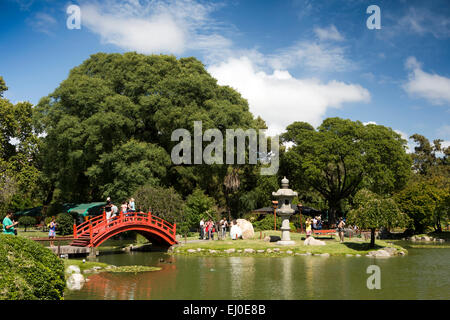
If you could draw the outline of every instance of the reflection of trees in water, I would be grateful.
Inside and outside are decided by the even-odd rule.
[[[281,281],[280,286],[281,284],[282,288],[281,290],[283,297],[281,298],[286,299],[294,299],[294,296],[293,287],[295,284],[292,279],[292,275],[293,269],[292,271],[293,258],[289,257],[286,257],[281,259],[282,268]]]
[[[229,297],[232,299],[243,299],[247,298],[253,294],[254,290],[254,286],[257,286],[258,284],[255,280],[255,258],[251,257],[229,257],[228,261],[230,268],[230,283],[229,287],[231,290]]]
[[[97,274],[91,275],[82,290],[86,294],[91,298],[95,299],[116,300],[128,300],[141,299],[150,300],[154,296],[160,297],[165,295],[157,291],[175,290],[175,282],[177,270],[175,264],[165,265],[159,265],[163,270],[150,272],[142,272],[134,274],[126,273],[114,273],[104,272]]]

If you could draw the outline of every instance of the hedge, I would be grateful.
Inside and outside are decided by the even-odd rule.
[[[64,263],[52,251],[33,241],[23,237],[10,235],[0,234],[0,300],[58,300],[63,299],[65,286],[64,269]]]

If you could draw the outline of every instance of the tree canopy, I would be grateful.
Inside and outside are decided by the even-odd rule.
[[[41,99],[36,109],[36,122],[40,124],[40,131],[45,133],[43,151],[46,155],[43,169],[54,187],[60,189],[63,200],[86,201],[103,199],[109,195],[120,201],[140,184],[146,182],[153,185],[173,185],[186,196],[197,186],[220,193],[221,185],[216,182],[222,180],[226,172],[226,166],[172,166],[169,160],[170,151],[177,142],[171,142],[172,131],[182,127],[193,133],[193,122],[202,120],[203,129],[216,128],[223,131],[227,128],[247,128],[261,126],[260,121],[254,119],[248,108],[248,103],[239,93],[227,86],[219,86],[216,80],[207,73],[202,63],[194,58],[180,58],[164,55],[144,55],[131,52],[123,54],[112,54],[98,53],[71,70],[69,76],[53,93]]]
[[[365,125],[358,121],[354,121],[337,118],[328,118],[315,130],[307,123],[294,123],[287,127],[287,131],[283,136],[284,141],[294,143],[293,147],[286,152],[283,161],[284,171],[290,172],[298,190],[310,187],[317,191],[327,200],[330,211],[330,218],[333,222],[336,213],[341,214],[341,208],[342,200],[354,195],[360,188],[365,187],[379,194],[390,194],[402,188],[406,183],[410,174],[411,161],[405,150],[406,141],[390,128],[373,124]]]
[[[407,227],[410,221],[407,215],[401,212],[393,198],[387,198],[379,196],[372,192],[366,189],[362,189],[355,195],[354,200],[355,208],[349,211],[347,218],[347,223],[356,225],[361,229],[371,229],[371,247],[374,247],[375,243],[375,230],[382,227],[389,229],[396,227]]]

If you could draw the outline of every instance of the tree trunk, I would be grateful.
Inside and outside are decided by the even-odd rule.
[[[370,248],[374,248],[375,246],[375,228],[371,228],[371,240],[369,248],[370,246]]]

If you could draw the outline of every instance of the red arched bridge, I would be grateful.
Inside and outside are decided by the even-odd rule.
[[[151,242],[158,245],[165,245],[169,246],[177,243],[176,238],[176,224],[172,224],[158,217],[153,216],[150,211],[149,213],[140,212],[120,213],[120,215],[107,220],[105,212],[103,214],[90,219],[79,225],[73,225],[73,235],[74,239],[71,246],[95,247],[99,246],[105,241],[113,236],[126,231],[135,231],[146,237]]]

